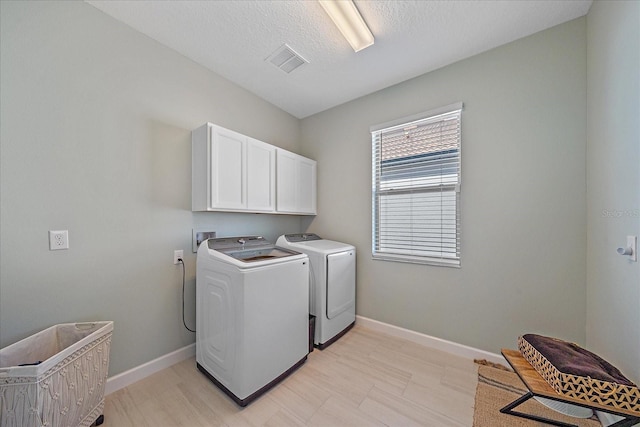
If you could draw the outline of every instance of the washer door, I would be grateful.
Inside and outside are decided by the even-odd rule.
[[[342,252],[331,254],[327,256],[327,281],[326,312],[328,320],[334,318],[355,305],[355,251],[350,250]]]

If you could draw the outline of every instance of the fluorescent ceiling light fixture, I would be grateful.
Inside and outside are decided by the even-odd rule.
[[[321,5],[350,44],[356,53],[357,52],[374,44],[374,38],[352,0],[318,0]]]

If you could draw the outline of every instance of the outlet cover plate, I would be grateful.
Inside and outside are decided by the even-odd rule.
[[[53,251],[54,250],[65,250],[69,248],[68,230],[49,230],[49,249]]]
[[[627,247],[631,247],[632,249],[632,253],[630,257],[630,261],[637,262],[637,253],[638,249],[637,240],[637,236],[627,236]]]

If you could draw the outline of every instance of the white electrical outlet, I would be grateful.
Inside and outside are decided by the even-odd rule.
[[[177,260],[182,259],[184,262],[183,254],[183,250],[175,250],[174,253],[173,263],[175,264],[179,264],[179,261]]]
[[[59,250],[68,249],[69,245],[68,230],[49,230],[49,246],[50,250]]]

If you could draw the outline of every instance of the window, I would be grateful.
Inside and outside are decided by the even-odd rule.
[[[460,182],[461,116],[462,102],[451,106],[371,127],[373,160],[372,187],[373,216],[372,221],[372,252],[374,258],[388,260],[451,266],[460,266],[460,221],[459,204]]]

